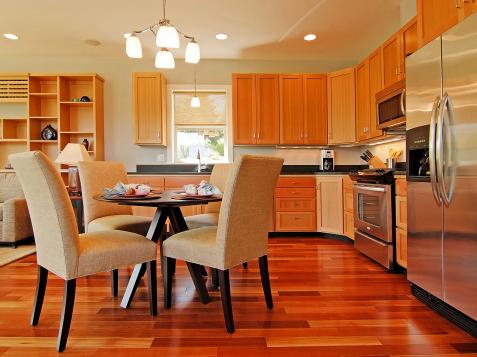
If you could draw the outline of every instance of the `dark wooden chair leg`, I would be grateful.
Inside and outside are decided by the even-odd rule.
[[[201,265],[199,266],[200,268],[201,275],[205,277],[209,275],[208,274],[206,268],[203,266]]]
[[[247,269],[248,267],[248,262],[245,262],[242,264],[244,269]]]
[[[226,327],[228,332],[233,333],[235,329],[234,326],[232,307],[231,300],[230,287],[229,274],[229,270],[218,270],[220,290],[221,294],[221,298],[224,316]]]
[[[164,269],[162,275],[163,275],[164,293],[164,308],[168,310],[171,306],[172,302],[172,281],[171,262],[172,258],[164,257],[163,256],[164,261],[163,266]]]
[[[151,316],[157,316],[157,269],[156,262],[155,260],[147,263],[148,285],[150,312]]]
[[[60,352],[64,351],[67,341],[71,322],[74,305],[75,298],[76,284],[76,278],[71,280],[65,281],[64,286],[64,293],[62,311],[60,326],[58,335],[57,346],[57,351]]]
[[[18,243],[14,242],[10,244],[11,248],[16,249],[17,248],[17,244]]]
[[[219,283],[218,270],[214,268],[211,269],[212,283],[212,288],[217,289],[219,288]]]
[[[118,269],[115,269],[111,271],[111,292],[113,297],[117,297],[118,295]]]
[[[36,293],[34,303],[31,320],[31,325],[35,327],[38,323],[41,312],[43,302],[47,283],[48,277],[48,270],[38,265],[37,282]]]
[[[195,287],[197,292],[198,292],[200,300],[202,304],[206,304],[210,301],[210,297],[207,290],[204,280],[202,276],[201,266],[197,264],[186,262],[189,271]]]
[[[270,284],[268,268],[268,260],[266,255],[259,258],[259,263],[261,279],[263,289],[267,307],[268,309],[272,309],[273,307],[273,302]]]

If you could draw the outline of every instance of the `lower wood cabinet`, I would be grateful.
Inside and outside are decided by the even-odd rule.
[[[396,259],[398,264],[405,268],[407,268],[407,231],[403,229],[397,227],[396,230]]]
[[[407,185],[406,180],[402,178],[398,178],[395,183],[396,193],[395,201],[396,209],[396,226],[395,230],[396,240],[396,259],[398,264],[407,269]]]
[[[353,240],[354,240],[354,213],[352,212],[344,211],[343,216],[343,234],[349,238]]]
[[[353,183],[349,176],[345,176],[343,179],[343,234],[354,241],[354,202],[353,187]]]
[[[316,231],[315,212],[314,211],[310,212],[276,212],[275,219],[275,230],[278,232],[311,232]]]
[[[317,231],[320,232],[336,234],[343,234],[343,176],[321,176],[316,178],[316,198],[317,204],[316,208],[317,220]]]

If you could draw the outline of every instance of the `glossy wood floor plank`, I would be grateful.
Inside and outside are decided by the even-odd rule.
[[[308,356],[477,356],[477,340],[458,328],[414,298],[404,275],[389,273],[357,252],[351,244],[327,238],[274,238],[270,240],[269,259],[270,280],[274,304],[274,310],[267,310],[261,285],[258,261],[250,262],[247,270],[240,266],[230,271],[230,280],[236,332],[231,336],[225,329],[219,291],[211,288],[210,280],[207,284],[212,301],[206,305],[201,304],[187,269],[183,263],[178,264],[174,281],[172,309],[165,311],[159,303],[158,317],[153,318],[149,314],[147,287],[142,281],[129,310],[120,309],[119,304],[132,269],[119,269],[119,298],[111,297],[109,274],[105,273],[77,280],[76,300],[68,344],[64,354],[76,356],[248,356],[284,356],[289,357]],[[55,349],[63,291],[63,281],[50,274],[40,321],[34,329],[29,323],[36,282],[36,267],[35,256],[30,256],[0,269],[0,356],[57,356]],[[159,282],[158,300],[162,300],[162,281]]]

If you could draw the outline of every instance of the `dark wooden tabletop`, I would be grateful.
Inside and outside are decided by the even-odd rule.
[[[216,195],[209,197],[189,199],[177,199],[172,197],[176,196],[180,196],[177,190],[173,191],[166,191],[158,194],[159,197],[155,198],[135,199],[107,199],[100,195],[93,197],[98,200],[113,203],[124,205],[136,206],[157,207],[175,207],[195,205],[206,204],[210,202],[218,202],[222,200],[222,195]]]

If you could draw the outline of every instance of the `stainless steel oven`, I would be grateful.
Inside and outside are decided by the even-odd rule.
[[[398,126],[405,125],[406,121],[405,110],[405,80],[400,80],[400,81],[382,90],[376,94],[377,125],[379,129],[384,129]]]
[[[353,185],[354,197],[355,246],[361,252],[391,270],[394,264],[393,219],[393,209],[392,190],[393,186],[389,184],[365,183],[358,182]]]

